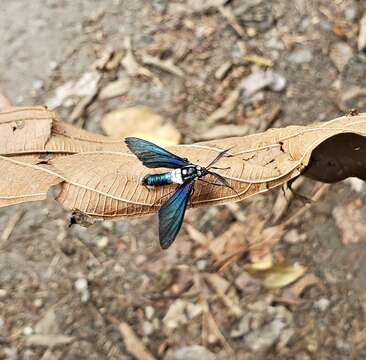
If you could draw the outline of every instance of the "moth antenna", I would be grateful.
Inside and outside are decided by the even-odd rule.
[[[229,148],[220,152],[206,167],[206,169],[208,169],[222,158],[226,153],[232,149],[232,148],[233,147]]]
[[[231,168],[232,167],[224,167],[226,168],[219,167],[215,167],[211,166],[210,169],[221,170],[227,170]]]

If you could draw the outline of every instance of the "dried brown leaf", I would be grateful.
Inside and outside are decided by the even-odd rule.
[[[314,285],[318,285],[318,287],[321,283],[320,279],[313,274],[307,274],[298,281],[286,289],[283,294],[284,297],[295,299],[299,299],[305,290],[307,288]]]
[[[143,54],[142,59],[143,63],[147,65],[151,65],[170,73],[179,77],[184,77],[184,72],[178,66],[174,64],[173,60],[171,59],[162,60],[157,57],[154,57],[148,54]]]
[[[212,287],[228,309],[231,314],[237,317],[241,316],[243,312],[239,305],[239,299],[234,287],[231,287],[229,282],[218,274],[205,274],[205,278]]]
[[[200,134],[197,134],[195,137],[196,140],[210,140],[223,138],[227,137],[238,136],[242,136],[248,134],[249,130],[248,126],[243,125],[241,126],[230,124],[227,125],[219,125],[212,128],[211,128],[205,132]]]
[[[75,337],[68,336],[64,335],[53,335],[33,334],[35,335],[31,335],[26,338],[26,342],[27,344],[32,346],[51,347],[60,346],[69,344],[75,340]]]
[[[55,119],[55,114],[43,107],[28,107],[24,108],[10,108],[0,113],[0,153],[6,155],[16,153],[32,152],[39,149],[42,149],[50,137],[53,120]]]
[[[148,169],[142,165],[120,140],[115,140],[79,129],[57,120],[56,114],[43,108],[14,108],[0,115],[0,148],[3,155],[2,164],[5,172],[13,171],[13,179],[24,178],[11,195],[25,201],[27,196],[32,200],[44,198],[47,187],[62,179],[59,201],[67,208],[80,211],[98,218],[119,218],[125,216],[138,216],[151,214],[157,212],[160,206],[175,189],[174,185],[149,190],[141,185],[141,180],[146,174],[163,172],[162,169]],[[228,138],[182,146],[170,146],[169,150],[189,159],[194,163],[205,166],[222,150],[230,148],[229,157],[221,158],[219,166],[228,169],[219,171],[236,191],[229,188],[215,186],[197,181],[189,206],[194,207],[238,201],[281,185],[302,173],[315,179],[326,182],[336,182],[352,175],[366,180],[366,168],[364,164],[366,157],[365,137],[366,133],[366,113],[355,116],[346,116],[322,123],[317,123],[307,126],[292,126],[280,129],[271,129],[266,132],[249,136]],[[43,162],[34,157],[29,165],[25,160],[17,159],[20,154],[29,153],[36,154],[43,153],[54,153],[54,158]],[[9,190],[9,181],[4,178],[0,196],[8,200]],[[32,173],[37,173],[39,178],[32,178]],[[206,181],[214,181],[207,175]],[[11,199],[8,204],[17,203]],[[13,155],[12,161],[7,155]],[[15,161],[26,162],[20,164]]]
[[[306,268],[296,263],[293,265],[277,265],[263,273],[263,284],[266,288],[271,289],[275,289],[284,287],[294,282],[302,276],[305,272]]]
[[[138,337],[130,326],[127,323],[123,322],[119,325],[119,330],[123,338],[128,352],[133,355],[136,359],[141,360],[155,360],[155,358],[148,350],[143,343]]]
[[[10,155],[32,153],[59,153],[68,154],[93,151],[128,151],[122,139],[117,140],[77,128],[67,123],[59,121],[56,114],[44,107],[14,107],[0,113],[0,154],[5,155]]]
[[[103,100],[112,98],[126,94],[128,92],[130,85],[130,79],[126,77],[126,78],[121,79],[113,81],[109,83],[103,88],[101,90],[98,97]]]
[[[145,106],[136,106],[110,112],[105,115],[102,120],[101,123],[102,128],[106,134],[114,138],[124,139],[125,137],[132,136],[139,137],[159,144],[163,146],[178,144],[181,138],[181,135],[175,127],[170,123],[165,121],[163,117]]]
[[[26,202],[43,200],[47,197],[47,193],[50,187],[62,181],[59,177],[46,171],[47,170],[40,165],[36,165],[42,160],[36,155],[23,155],[25,156],[10,157],[0,156],[0,172],[7,175],[0,178],[0,207]]]
[[[204,166],[223,149],[231,148],[230,157],[223,158],[220,162],[220,166],[229,168],[220,172],[237,192],[235,194],[231,189],[198,182],[195,186],[195,192],[190,202],[190,207],[194,207],[240,200],[278,186],[299,175],[306,169],[305,174],[317,178],[337,181],[349,176],[363,176],[362,161],[359,154],[363,154],[362,141],[364,137],[356,134],[366,132],[365,114],[359,116],[338,118],[330,122],[312,125],[307,127],[293,126],[282,129],[272,129],[266,132],[245,137],[231,138],[190,145],[168,147],[171,151],[189,159],[193,162]],[[141,185],[141,180],[146,174],[162,172],[161,168],[152,170],[145,167],[131,154],[123,152],[102,152],[78,154],[65,158],[57,158],[52,161],[53,170],[56,175],[63,177],[65,181],[59,200],[68,208],[80,210],[92,216],[117,218],[123,216],[139,216],[156,212],[159,207],[174,190],[175,185],[158,188],[150,191]],[[344,153],[339,153],[331,147],[325,146],[325,153],[319,152],[319,145],[328,140],[332,142],[340,142],[339,147],[343,147]],[[335,151],[340,156],[329,165],[323,164],[322,169],[318,168],[319,155],[329,160]],[[315,161],[308,166],[314,148]],[[340,141],[345,136],[348,141],[346,145]],[[353,156],[357,156],[358,162],[353,161]],[[356,140],[357,147],[352,147]]]
[[[208,124],[210,124],[215,123],[215,122],[228,116],[235,108],[240,96],[240,90],[241,89],[237,88],[230,92],[225,100],[222,105],[222,106],[215,110],[206,120]]]

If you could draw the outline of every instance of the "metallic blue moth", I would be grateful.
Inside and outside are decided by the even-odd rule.
[[[188,159],[180,157],[166,150],[151,142],[139,138],[131,137],[127,137],[125,141],[130,151],[148,168],[166,168],[174,170],[164,173],[145,176],[142,182],[147,187],[163,186],[173,184],[180,184],[175,192],[161,207],[159,211],[159,234],[160,244],[163,249],[167,249],[174,241],[182,225],[188,202],[194,188],[194,182],[198,180],[208,182],[200,178],[209,174],[214,176],[219,182],[210,184],[232,188],[226,180],[220,175],[209,170],[211,169],[221,169],[212,166],[217,162],[231,149],[224,150],[220,152],[207,167],[202,167],[191,163]]]

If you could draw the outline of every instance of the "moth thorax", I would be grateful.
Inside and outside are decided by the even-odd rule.
[[[183,180],[182,176],[181,169],[176,169],[172,171],[171,172],[171,179],[172,183],[181,184],[183,184]]]

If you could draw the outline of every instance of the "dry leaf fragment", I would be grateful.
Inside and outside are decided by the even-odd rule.
[[[278,265],[265,272],[263,275],[263,284],[266,288],[271,289],[275,289],[284,287],[294,282],[298,279],[305,273],[306,269],[305,267],[297,263],[293,265]]]
[[[335,44],[331,47],[330,54],[330,59],[331,59],[338,70],[340,72],[343,70],[353,56],[353,51],[351,46],[344,42],[339,42]]]
[[[184,77],[184,72],[176,65],[174,63],[172,59],[162,60],[157,57],[154,57],[147,54],[143,54],[142,59],[143,63],[147,65],[151,65],[156,67],[160,69],[173,74],[179,77]]]
[[[255,64],[260,66],[271,67],[273,66],[273,61],[270,59],[263,57],[255,55],[248,55],[243,57],[244,60]]]
[[[229,7],[224,7],[226,6],[219,5],[217,7],[220,12],[230,25],[240,37],[245,37],[245,35],[246,35],[244,30],[238,21],[235,15]]]
[[[17,210],[12,216],[10,216],[5,227],[4,227],[0,236],[0,249],[5,247],[7,242],[16,226],[19,221],[21,220],[25,213],[25,210],[21,209]]]
[[[260,254],[260,256],[257,255],[259,254],[251,254],[251,263],[246,265],[245,268],[248,272],[253,273],[260,272],[266,270],[271,269],[273,265],[273,258],[271,254],[272,253],[269,253],[270,248],[269,247],[265,247],[264,251],[265,250],[264,254]]]
[[[366,229],[366,225],[363,219],[363,204],[360,199],[356,199],[346,205],[338,206],[333,210],[333,216],[335,219],[337,227],[339,228],[342,235],[342,243],[346,245],[359,242],[364,240],[364,236]]]
[[[182,325],[186,324],[188,320],[185,313],[186,308],[187,304],[186,302],[180,299],[178,299],[170,305],[168,310],[162,321],[167,328],[171,329],[175,329]]]
[[[221,80],[227,75],[231,68],[232,68],[233,64],[231,61],[226,61],[226,62],[219,66],[219,67],[215,72],[215,77],[217,80]]]
[[[31,152],[35,150],[44,148],[45,143],[49,140],[53,121],[56,117],[54,113],[42,107],[26,107],[22,108],[10,108],[6,111],[0,112],[0,154],[7,155],[22,152]]]
[[[265,88],[269,88],[273,91],[282,91],[286,86],[286,80],[284,77],[270,69],[271,70],[263,71],[261,70],[254,72],[241,81],[240,87],[243,93],[242,94],[243,98],[248,99],[260,90]]]
[[[127,71],[128,75],[133,76],[139,76],[139,75],[143,76],[157,80],[157,81],[160,86],[160,82],[153,74],[153,73],[146,68],[140,65],[135,58],[134,54],[133,54],[131,38],[127,37],[124,42],[125,47],[126,49],[126,53],[124,57],[121,61],[121,63]]]
[[[6,174],[6,177],[2,176],[0,179],[0,207],[17,204],[25,202],[38,201],[46,199],[47,193],[51,186],[58,184],[63,180],[56,175],[48,172],[44,167],[36,164],[40,162],[38,155],[25,155],[27,156],[10,157],[0,156],[0,169],[1,173]]]
[[[97,134],[92,133],[76,127],[64,122],[59,121],[55,113],[44,107],[14,107],[0,113],[0,154],[7,155],[46,153],[71,154],[81,152],[102,151],[115,151],[126,152],[127,148],[121,140],[117,140]]]
[[[307,287],[315,285],[320,285],[321,283],[320,279],[313,274],[307,274],[295,283],[286,289],[285,289],[283,293],[283,297],[288,298],[295,299],[299,299]]]
[[[227,307],[230,313],[235,316],[240,317],[243,312],[239,305],[239,299],[236,292],[234,287],[230,287],[230,283],[218,274],[208,274],[204,277],[213,288],[217,294],[222,300]]]
[[[119,330],[123,338],[126,347],[128,352],[132,355],[138,360],[155,360],[155,358],[148,350],[141,340],[137,336],[132,328],[126,323],[122,322],[119,326]]]
[[[144,106],[137,106],[111,112],[105,115],[102,120],[101,125],[106,134],[114,138],[118,138],[122,140],[128,136],[133,136],[142,138],[163,145],[168,145],[179,144],[181,136],[177,129],[172,124],[164,121],[163,117]]]
[[[232,90],[227,97],[221,107],[214,111],[206,120],[207,124],[211,124],[221,119],[223,119],[227,116],[234,110],[239,99],[240,94],[240,90],[237,88],[233,90]]]
[[[101,77],[100,73],[96,71],[89,71],[84,73],[78,81],[70,81],[56,89],[55,95],[46,102],[46,104],[49,108],[53,109],[63,104],[68,98],[73,97],[88,97],[93,96],[96,94]]]
[[[237,136],[242,136],[248,134],[248,130],[249,130],[247,126],[241,126],[230,124],[226,125],[219,125],[211,128],[203,133],[199,134],[197,134],[194,138],[201,141],[206,140],[220,139],[221,138]]]
[[[358,50],[361,51],[365,50],[366,46],[366,13],[362,18],[360,22],[360,26],[358,38]]]
[[[188,0],[187,7],[189,9],[193,12],[203,12],[208,10],[213,7],[216,7],[226,5],[224,4],[228,2],[228,0],[202,0],[198,1],[194,0]]]
[[[104,87],[99,93],[99,99],[103,100],[112,98],[126,94],[128,91],[130,86],[130,82],[129,78],[124,78],[111,82]]]
[[[188,346],[182,347],[176,350],[175,351],[173,355],[171,360],[199,360],[197,359],[206,360],[218,360],[215,354],[209,351],[209,350],[202,346],[198,345],[191,345],[193,346]]]
[[[105,69],[109,71],[116,69],[120,64],[125,54],[124,55],[124,51],[120,50],[113,52],[111,57],[107,63],[105,65]]]
[[[33,335],[27,336],[26,341],[27,345],[30,346],[53,347],[65,345],[69,344],[74,341],[75,341],[75,337],[68,336],[64,335],[52,335],[37,334]]]

